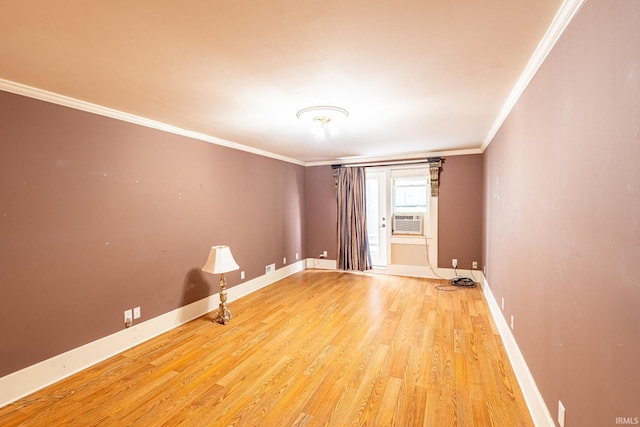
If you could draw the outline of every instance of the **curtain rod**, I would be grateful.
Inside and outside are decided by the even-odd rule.
[[[371,162],[348,164],[337,164],[331,165],[332,169],[336,169],[342,167],[378,167],[400,165],[405,165],[427,163],[436,163],[440,162],[444,158],[440,157],[429,157],[425,159],[406,160],[390,161]]]

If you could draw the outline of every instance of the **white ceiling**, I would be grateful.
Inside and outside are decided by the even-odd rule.
[[[44,0],[38,1],[0,0],[0,79],[59,94],[202,134],[307,164],[379,157],[395,158],[450,151],[481,150],[512,91],[561,6],[563,0],[260,0],[145,0]],[[317,141],[296,117],[297,110],[314,105],[335,105],[349,110],[338,137]]]

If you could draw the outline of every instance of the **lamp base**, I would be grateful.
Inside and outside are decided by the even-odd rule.
[[[222,272],[220,280],[220,298],[221,302],[219,306],[219,310],[214,319],[215,322],[225,325],[230,322],[232,317],[231,313],[228,308],[227,303],[227,299],[226,282],[224,276]]]
[[[229,323],[232,317],[231,313],[228,309],[225,302],[224,307],[222,303],[221,303],[219,307],[219,310],[214,319],[215,322],[225,325],[225,324]]]

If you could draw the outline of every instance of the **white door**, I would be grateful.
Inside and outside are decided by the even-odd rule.
[[[372,171],[366,170],[366,214],[369,245],[372,263],[374,267],[387,267],[387,231],[389,222],[388,220],[386,204],[387,186],[387,171]]]

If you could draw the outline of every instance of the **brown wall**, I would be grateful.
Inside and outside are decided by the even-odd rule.
[[[211,244],[229,244],[247,280],[262,275],[267,264],[283,267],[282,259],[317,257],[326,249],[330,260],[336,258],[336,221],[335,184],[330,165],[307,168],[3,92],[0,92],[0,187],[3,197],[0,201],[0,302],[0,325],[3,344],[0,357],[1,376],[123,329],[123,310],[141,305],[142,322],[219,291],[216,278],[199,271]],[[457,197],[446,197],[449,191],[459,192],[480,180],[474,178],[476,160],[449,159],[442,176],[440,209],[451,210],[468,219],[479,215],[480,208],[456,210]],[[460,260],[480,258],[480,250],[467,243],[480,238],[464,229],[465,247],[445,244]],[[456,229],[470,224],[466,221],[449,221],[454,228],[440,227],[440,242],[461,234]],[[240,271],[226,274],[230,288],[240,283]]]
[[[143,321],[218,292],[218,278],[199,271],[212,244],[229,244],[237,261],[248,280],[263,274],[267,263],[282,267],[283,256],[293,261],[297,252],[304,259],[305,197],[304,167],[275,160],[3,92],[0,92],[0,342],[0,376],[123,329],[123,310],[141,305]],[[240,284],[240,270],[227,275],[229,286]]]
[[[479,269],[483,267],[482,258],[482,212],[483,190],[483,155],[478,155],[449,156],[444,160],[440,176],[440,183],[438,203],[438,266],[444,268],[452,268],[452,259],[457,259],[459,269],[471,269],[473,261],[477,261]]]
[[[640,282],[637,277],[640,247],[640,3],[636,0],[588,0],[546,60],[485,154],[485,196],[484,253],[489,284],[497,300],[505,299],[504,317],[515,316],[514,335],[550,411],[555,420],[559,399],[567,409],[567,426],[616,426],[615,417],[640,417],[640,359]]]
[[[337,214],[335,180],[331,166],[306,167],[305,172],[306,231],[306,255],[311,258],[318,258],[321,253],[326,250],[328,259],[337,260]]]
[[[482,267],[482,175],[483,166],[482,155],[468,155],[464,156],[452,156],[445,159],[442,169],[438,206],[439,210],[438,243],[439,247],[438,266],[451,269],[451,258],[457,258],[460,268],[470,269],[472,260],[477,260]],[[328,259],[336,259],[337,234],[336,227],[336,202],[335,187],[331,166],[306,167],[307,211],[307,252],[310,257],[315,257],[324,250],[328,250]]]

